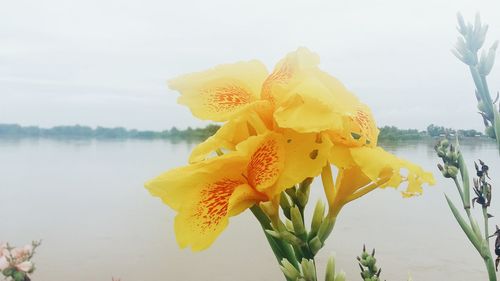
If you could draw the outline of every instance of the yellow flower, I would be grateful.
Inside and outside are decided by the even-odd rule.
[[[349,146],[376,145],[378,131],[369,108],[363,104],[336,79],[318,68],[319,57],[305,48],[299,48],[278,62],[272,73],[268,75],[264,65],[256,61],[222,65],[207,71],[182,76],[169,82],[170,88],[180,92],[179,102],[189,107],[196,117],[216,121],[230,121],[228,128],[221,129],[221,133],[196,150],[191,160],[196,162],[206,154],[219,148],[232,149],[241,139],[242,131],[251,118],[255,124],[256,114],[270,131],[276,128],[289,128],[301,133],[318,133],[327,131],[333,142]],[[220,143],[220,148],[213,144]]]
[[[426,183],[430,185],[434,184],[435,180],[431,172],[426,172],[418,166],[387,152],[379,147],[356,147],[334,146],[329,161],[337,167],[338,171],[334,185],[329,165],[325,168],[322,174],[325,190],[330,207],[330,212],[336,216],[343,206],[349,202],[358,198],[379,187],[392,187],[397,188],[404,182],[408,183],[406,190],[401,191],[404,197],[409,197],[422,194],[422,185]]]
[[[189,160],[190,165],[169,171],[145,184],[152,194],[159,197],[168,205],[178,212],[175,221],[175,231],[179,246],[200,250],[208,248],[227,225],[229,218],[260,202],[266,202],[276,209],[280,193],[298,183],[321,174],[330,208],[330,214],[336,216],[344,205],[379,187],[397,187],[403,182],[408,182],[407,189],[402,192],[405,197],[420,194],[424,183],[433,184],[434,179],[430,173],[377,147],[378,130],[370,109],[362,103],[336,79],[319,69],[319,57],[305,48],[299,48],[278,62],[272,73],[268,75],[264,65],[257,61],[242,62],[219,66],[211,70],[182,76],[169,82],[170,87],[180,92],[179,103],[188,106],[194,115],[202,119],[225,122],[216,134],[197,146],[192,153]],[[334,164],[338,170],[335,185],[330,164]]]
[[[299,134],[289,130],[281,134],[272,132],[250,137],[236,146],[235,151],[213,158],[169,171],[150,181],[146,185],[152,195],[160,197],[165,203],[178,212],[175,222],[175,230],[178,243],[182,247],[190,246],[194,250],[202,250],[210,246],[216,238],[227,226],[229,217],[237,215],[246,209],[259,202],[271,200],[277,196],[285,189],[309,177],[318,175],[327,161],[331,145],[327,138],[323,139],[315,134]]]

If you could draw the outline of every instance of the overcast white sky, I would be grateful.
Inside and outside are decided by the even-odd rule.
[[[346,1],[332,0],[324,1],[258,0],[246,1],[224,0],[186,1],[156,0],[51,0],[37,1],[13,0],[0,3],[0,123],[16,123],[46,127],[63,124],[115,126],[143,129],[160,129],[203,125],[185,108],[176,104],[177,93],[168,90],[165,81],[180,74],[202,70],[218,64],[258,58],[271,68],[282,56],[300,46],[307,47],[321,55],[321,67],[337,77],[373,109],[379,125],[391,125],[424,129],[431,122],[464,128],[482,128],[480,116],[476,113],[472,82],[465,66],[449,52],[457,38],[455,13],[460,10],[470,20],[478,10],[490,27],[487,45],[500,38],[500,2],[496,0],[486,1],[386,0]],[[489,78],[492,90],[500,89],[500,62]]]

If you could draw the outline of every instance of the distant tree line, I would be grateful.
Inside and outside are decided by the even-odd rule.
[[[121,127],[110,128],[100,127],[93,128],[88,126],[75,125],[71,126],[58,126],[50,128],[41,128],[37,126],[21,126],[17,124],[0,124],[0,138],[85,138],[108,139],[172,139],[203,140],[215,134],[220,127],[219,125],[212,124],[202,128],[196,128],[178,129],[174,127],[169,130],[157,131],[128,129]],[[416,129],[401,129],[394,126],[385,126],[380,128],[379,140],[418,140],[430,137],[441,137],[447,135],[458,135],[460,137],[480,137],[484,136],[482,133],[472,129],[466,130],[456,130],[432,124],[424,131],[420,131]]]
[[[420,131],[416,129],[400,129],[394,126],[385,126],[380,129],[379,140],[416,140],[431,137],[458,136],[459,138],[468,137],[484,137],[484,134],[480,132],[473,129],[461,129],[457,130],[450,128],[446,128],[442,126],[432,124],[427,127],[426,131]]]
[[[37,126],[21,126],[17,124],[0,124],[0,138],[4,137],[19,138],[86,138],[109,139],[123,139],[127,138],[142,139],[165,139],[169,138],[176,139],[182,139],[203,140],[214,134],[221,126],[212,124],[202,128],[194,128],[189,127],[183,130],[174,127],[169,130],[157,131],[152,131],[148,130],[144,131],[132,129],[128,129],[121,127],[110,128],[100,127],[93,128],[88,126],[75,125],[71,126],[58,126],[50,128],[41,128]]]

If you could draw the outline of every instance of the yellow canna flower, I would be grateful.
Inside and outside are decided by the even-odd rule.
[[[349,202],[358,198],[379,187],[392,187],[397,188],[404,182],[408,183],[406,190],[401,191],[404,197],[409,197],[422,194],[422,185],[426,183],[430,185],[435,184],[435,180],[431,172],[426,172],[418,166],[387,152],[379,147],[356,147],[334,146],[329,161],[337,167],[338,171],[334,185],[329,165],[324,169],[322,175],[326,193],[332,215],[336,216],[343,206]]]
[[[305,48],[299,48],[279,61],[272,73],[268,75],[264,65],[256,61],[245,62],[223,65],[207,71],[182,76],[169,82],[170,88],[180,92],[179,102],[189,107],[196,117],[216,121],[233,121],[227,128],[223,128],[221,133],[196,150],[190,161],[198,161],[206,154],[217,149],[215,142],[222,145],[218,148],[231,149],[240,141],[241,132],[247,124],[251,115],[257,114],[268,129],[289,128],[301,133],[313,133],[328,132],[333,142],[349,146],[376,145],[378,131],[369,108],[361,102],[336,79],[318,68],[319,57]]]
[[[150,181],[146,185],[152,195],[160,197],[165,203],[178,212],[175,222],[175,230],[178,243],[182,247],[190,246],[194,250],[202,250],[210,246],[227,225],[229,217],[236,215],[255,204],[260,202],[273,200],[285,189],[309,177],[319,175],[328,158],[331,145],[327,137],[323,139],[316,134],[300,134],[288,130],[282,133],[270,132],[256,136],[252,136],[238,144],[233,152],[169,171]]]

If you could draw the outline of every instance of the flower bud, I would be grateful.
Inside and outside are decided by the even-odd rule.
[[[438,157],[445,157],[446,153],[443,149],[438,149],[437,152]]]
[[[335,278],[335,260],[333,256],[330,256],[327,262],[325,278],[325,281],[336,281],[339,280]]]
[[[440,141],[440,146],[441,146],[446,149],[449,145],[449,141],[446,139],[444,139]]]
[[[300,278],[301,276],[300,272],[285,258],[283,260],[282,258],[281,264],[280,266],[281,270],[288,279],[292,280],[296,280]]]
[[[454,178],[456,177],[459,171],[457,167],[453,166],[448,166],[447,168],[447,172],[449,176],[449,177]]]
[[[320,239],[316,236],[310,241],[309,242],[309,246],[311,250],[311,251],[314,255],[319,252],[319,251],[323,246],[323,244]]]
[[[317,280],[316,275],[316,271],[315,266],[312,260],[302,259],[301,264],[303,276],[305,280]]]
[[[290,212],[291,205],[287,195],[284,193],[282,193],[280,197],[280,206],[283,211],[284,214],[286,218],[291,219]]]
[[[302,216],[298,207],[296,206],[295,206],[291,208],[291,217],[294,231],[296,235],[296,236],[306,238],[307,233],[303,222]]]
[[[336,281],[345,281],[346,279],[346,277],[345,272],[341,271],[342,272],[338,272],[340,273],[336,275],[335,280]]]
[[[310,236],[315,236],[318,232],[321,225],[322,224],[324,215],[325,207],[324,203],[320,200],[319,199],[315,207],[312,219],[311,226]]]

